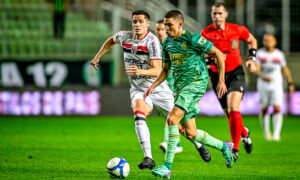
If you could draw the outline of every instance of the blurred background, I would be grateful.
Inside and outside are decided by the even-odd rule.
[[[211,6],[217,1],[213,0],[0,0],[0,115],[131,115],[128,79],[124,71],[123,53],[120,47],[115,47],[101,59],[100,70],[96,72],[88,63],[98,51],[105,40],[120,30],[131,30],[131,12],[140,9],[146,10],[151,16],[151,30],[153,30],[156,21],[162,18],[167,11],[173,9],[179,9],[183,11],[185,16],[185,29],[194,32],[198,32],[211,23],[210,12]],[[297,91],[300,87],[300,45],[298,41],[300,37],[300,1],[296,0],[224,0],[230,12],[228,22],[245,25],[258,40],[259,47],[261,47],[261,40],[264,33],[272,33],[276,35],[278,42],[278,46],[286,55],[288,63],[295,81]],[[242,114],[258,114],[259,108],[259,98],[256,92],[256,76],[246,74],[248,91],[245,95],[241,107]],[[201,114],[212,115],[223,115],[221,107],[214,106],[218,102],[209,85],[208,92],[199,105],[202,110]],[[290,97],[286,96],[283,112],[294,115],[300,115],[300,91]],[[248,55],[247,45],[243,42],[240,48],[244,61]]]

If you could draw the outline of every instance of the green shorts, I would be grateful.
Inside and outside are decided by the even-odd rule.
[[[204,80],[196,82],[191,83],[180,90],[179,93],[176,94],[175,99],[175,106],[178,106],[184,110],[185,110],[186,114],[185,115],[180,122],[180,124],[183,124],[188,120],[200,113],[199,104],[199,102],[203,96],[206,91],[207,87],[207,80],[204,79]]]

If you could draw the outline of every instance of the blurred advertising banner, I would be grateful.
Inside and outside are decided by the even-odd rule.
[[[200,114],[204,115],[215,116],[224,115],[223,109],[222,109],[216,96],[212,90],[211,90],[207,92],[206,92],[204,96],[200,102],[199,103],[199,107],[201,110]],[[259,99],[259,94],[256,92],[246,92],[243,97],[243,99],[240,106],[240,112],[244,115],[255,115],[259,114],[260,110]],[[289,108],[289,113],[293,115],[300,115],[300,92],[295,92],[288,100],[287,95],[285,93],[283,107],[281,107],[281,111],[285,113],[287,113],[287,112]],[[270,114],[272,111],[272,107],[270,107],[269,110]]]
[[[29,85],[42,88],[51,87],[60,87],[64,85],[80,84],[90,86],[98,86],[102,84],[111,84],[111,72],[112,74],[111,62],[104,62],[100,63],[100,67],[98,71],[96,71],[89,65],[89,61],[0,61],[0,88],[19,87],[24,87]]]
[[[96,90],[86,90],[82,91],[78,90],[54,91],[40,91],[36,90],[32,91],[0,91],[0,115],[80,115],[132,115],[132,111],[130,108],[130,101],[128,89],[127,87],[114,88],[112,87],[101,87]],[[201,115],[218,116],[223,115],[223,111],[220,106],[218,100],[213,91],[208,91],[200,102],[199,106],[201,110]],[[257,92],[246,92],[240,107],[241,112],[245,115],[256,115],[260,112],[259,101],[259,96]],[[283,108],[282,106],[282,111],[286,113],[288,106],[290,114],[295,115],[300,115],[300,92],[296,92],[290,97],[289,104],[285,99]]]

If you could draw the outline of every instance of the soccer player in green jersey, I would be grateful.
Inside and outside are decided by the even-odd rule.
[[[208,73],[204,58],[206,53],[216,56],[219,70],[219,82],[217,87],[218,97],[222,97],[227,91],[224,80],[225,68],[224,62],[225,56],[221,51],[214,47],[212,43],[204,38],[198,33],[191,33],[183,29],[183,16],[181,12],[177,10],[171,10],[165,15],[164,22],[168,38],[165,39],[163,46],[163,56],[165,63],[162,71],[156,81],[144,92],[144,98],[151,94],[154,89],[167,78],[168,74],[172,71],[174,80],[174,88],[173,92],[175,96],[175,106],[169,114],[167,118],[169,136],[167,150],[165,157],[165,163],[151,172],[155,175],[166,178],[170,178],[171,168],[175,154],[176,145],[179,139],[179,133],[178,126],[179,122],[183,126],[186,138],[193,142],[196,141],[208,146],[215,148],[221,151],[224,158],[225,158],[227,167],[231,168],[233,164],[233,159],[231,151],[232,145],[230,142],[223,142],[213,137],[206,132],[202,130],[197,129],[194,117],[196,115],[200,112],[198,105],[206,90],[208,79]]]
[[[159,20],[158,20],[155,25],[155,33],[159,40],[162,45],[164,41],[167,36],[163,19]],[[201,157],[205,162],[209,162],[211,160],[211,156],[209,152],[205,147],[204,145],[195,141],[194,144],[195,147],[199,153]],[[164,141],[159,144],[160,149],[164,152],[166,152],[167,148],[168,136],[168,127],[167,120],[165,125],[164,132]],[[171,90],[173,91],[173,88],[174,80],[171,72],[168,76],[167,79],[166,79]],[[180,138],[177,144],[175,152],[178,153],[182,152],[183,150],[182,146],[181,145]],[[179,126],[179,130],[181,134],[184,134],[183,130],[181,126]]]

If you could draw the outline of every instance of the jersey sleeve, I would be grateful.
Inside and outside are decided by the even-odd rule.
[[[119,31],[116,35],[116,43],[121,44],[124,38],[124,31]]]
[[[257,52],[256,59],[255,63],[259,65],[261,65],[260,54],[261,56],[261,51],[260,48]]]
[[[281,62],[281,66],[284,67],[287,65],[286,62],[286,58],[283,52],[281,52],[282,59]]]
[[[238,26],[239,39],[243,41],[247,41],[249,37],[250,33],[248,29],[244,26]]]
[[[171,63],[169,55],[166,49],[165,48],[165,43],[163,44],[162,57],[164,61],[164,63]]]
[[[198,51],[199,52],[203,52],[207,54],[208,54],[210,50],[213,46],[213,43],[206,39],[198,33],[194,33],[192,37],[192,43],[193,47],[195,47]]]
[[[162,50],[161,45],[158,39],[156,37],[154,38],[150,41],[149,41],[148,45],[148,49],[149,55],[150,60],[162,60],[162,52],[161,54]]]

